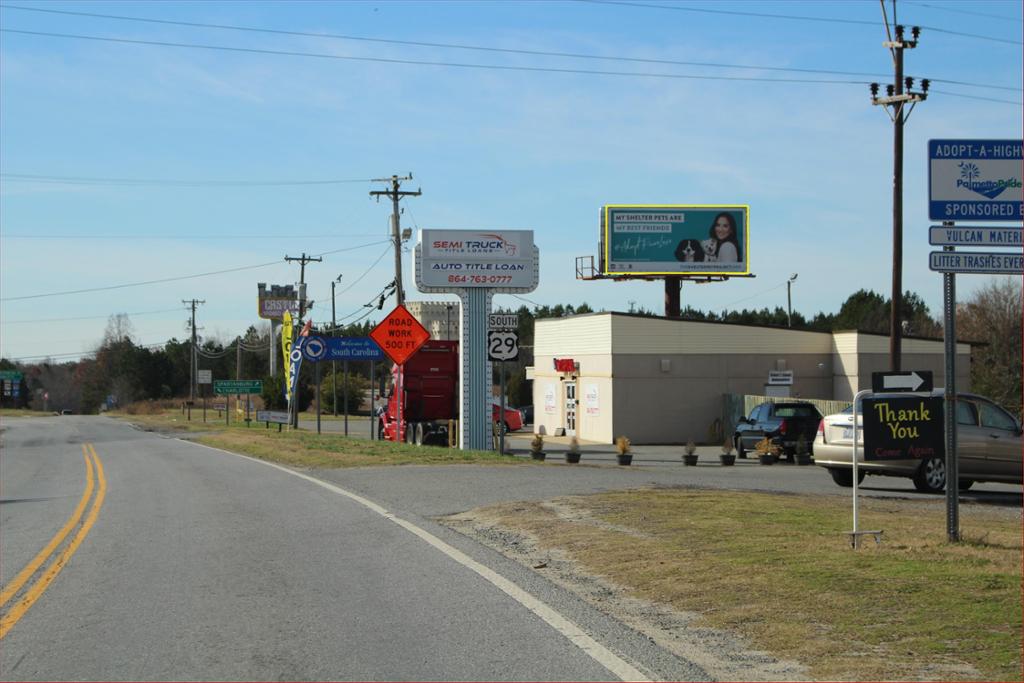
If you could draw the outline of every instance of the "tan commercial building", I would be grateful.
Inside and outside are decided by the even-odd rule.
[[[871,387],[871,373],[889,368],[889,336],[854,331],[827,333],[727,323],[687,321],[623,313],[595,313],[556,319],[542,319],[535,322],[534,366],[532,370],[535,432],[574,435],[585,440],[608,443],[623,434],[637,443],[666,443],[705,442],[716,420],[728,430],[739,415],[727,413],[727,396],[760,395],[851,401],[857,391]],[[902,343],[902,369],[932,371],[936,388],[944,385],[944,346],[941,341],[904,337]],[[957,386],[960,391],[969,390],[970,346],[961,342],[957,346]]]

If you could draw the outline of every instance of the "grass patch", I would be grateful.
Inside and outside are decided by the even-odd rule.
[[[0,408],[0,417],[35,417],[54,416],[54,411],[43,411],[26,409],[8,408]]]
[[[307,468],[333,468],[390,465],[420,464],[425,465],[478,463],[527,465],[522,460],[488,451],[459,450],[434,446],[419,447],[405,444],[352,438],[337,434],[319,434],[305,429],[277,431],[273,424],[269,430],[261,423],[253,423],[251,427],[233,422],[228,426],[221,421],[202,422],[193,410],[192,421],[187,421],[178,410],[155,415],[116,415],[148,429],[162,431],[201,432],[194,440],[203,444],[291,466]]]
[[[962,506],[963,544],[945,542],[945,510],[916,501],[864,499],[861,503],[862,527],[885,530],[881,546],[869,540],[856,552],[849,548],[850,505],[837,499],[770,494],[668,489],[625,492],[559,499],[560,507],[526,502],[488,508],[487,514],[536,538],[542,549],[560,549],[579,563],[585,571],[609,578],[635,596],[701,615],[702,624],[742,633],[758,647],[807,664],[816,680],[1021,680],[1021,522],[1017,515],[978,506]],[[570,517],[556,511],[566,505],[575,512]]]

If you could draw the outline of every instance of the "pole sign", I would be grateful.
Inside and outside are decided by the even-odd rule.
[[[535,290],[539,281],[539,251],[535,245],[532,230],[420,230],[420,240],[414,251],[414,269],[416,285],[420,291],[430,293],[455,293],[461,300],[460,339],[461,382],[460,389],[460,448],[489,449],[492,435],[492,375],[487,347],[488,325],[493,295],[497,293],[526,293]]]
[[[794,371],[790,370],[770,370],[767,384],[773,386],[791,386],[794,382]]]
[[[378,344],[369,337],[328,337],[310,336],[305,345],[303,351],[305,359],[312,362],[329,361],[374,361],[384,359],[385,355]]]
[[[615,277],[681,275],[749,275],[749,205],[606,205],[601,210],[600,270],[603,275]]]
[[[872,391],[876,393],[897,392],[931,392],[933,388],[933,373],[929,371],[907,371],[903,372],[872,372]]]
[[[481,288],[507,287],[511,288],[526,287],[533,281],[536,268],[532,231],[518,230],[476,231],[449,230],[421,230],[421,239],[416,251],[416,280],[418,286],[450,288],[460,287]]]
[[[213,384],[214,393],[218,395],[247,394],[258,394],[262,392],[262,380],[215,380]]]
[[[207,385],[212,383],[212,370],[208,369],[199,369],[196,371],[197,375],[197,384],[207,384]]]
[[[864,460],[868,461],[875,460],[903,460],[907,459],[922,460],[934,457],[945,458],[943,397],[907,396],[887,398],[863,398],[863,409]]]
[[[929,216],[930,220],[955,221],[1000,221],[1011,222],[1024,220],[1024,191],[1022,187],[1022,139],[982,140],[977,139],[957,140],[940,139],[928,141],[929,163]]]
[[[370,333],[370,337],[387,356],[398,365],[403,365],[430,338],[430,334],[419,322],[403,305],[399,305],[388,314]]]
[[[24,377],[23,373],[19,371],[8,370],[0,371],[0,380],[15,382],[20,382]]]
[[[258,283],[258,314],[261,319],[281,320],[285,312],[289,312],[292,317],[297,318],[299,310],[299,301],[294,285],[270,285],[268,290],[266,283]]]
[[[935,246],[993,247],[1015,247],[1020,248],[1022,244],[1022,227],[945,226],[931,226],[929,233],[929,244]]]

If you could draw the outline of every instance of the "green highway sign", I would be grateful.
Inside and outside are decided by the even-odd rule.
[[[262,392],[262,380],[214,380],[213,385],[214,393],[218,395],[245,394],[258,394]]]
[[[24,376],[22,372],[9,370],[0,371],[0,380],[13,381],[21,381]]]

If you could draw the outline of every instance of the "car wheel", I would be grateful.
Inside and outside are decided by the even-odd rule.
[[[848,469],[844,468],[827,468],[835,483],[839,486],[849,488],[853,486],[853,475],[852,468]],[[858,484],[862,483],[865,477],[865,470],[858,470]]]
[[[424,445],[424,428],[422,423],[416,423],[414,433],[415,445],[420,446]]]
[[[918,491],[934,493],[942,492],[945,488],[946,480],[946,471],[944,459],[939,457],[933,457],[925,460],[918,469],[913,478],[913,482]]]
[[[743,459],[747,459],[747,452],[743,445],[741,437],[738,434],[735,439],[736,445],[737,457]]]
[[[975,482],[973,480],[965,479],[961,479],[959,482],[959,487],[958,487],[960,491],[964,491],[968,490],[972,487]]]
[[[414,428],[412,424],[407,424],[404,431],[403,437],[402,439],[403,443],[410,444],[412,443],[414,436]]]

